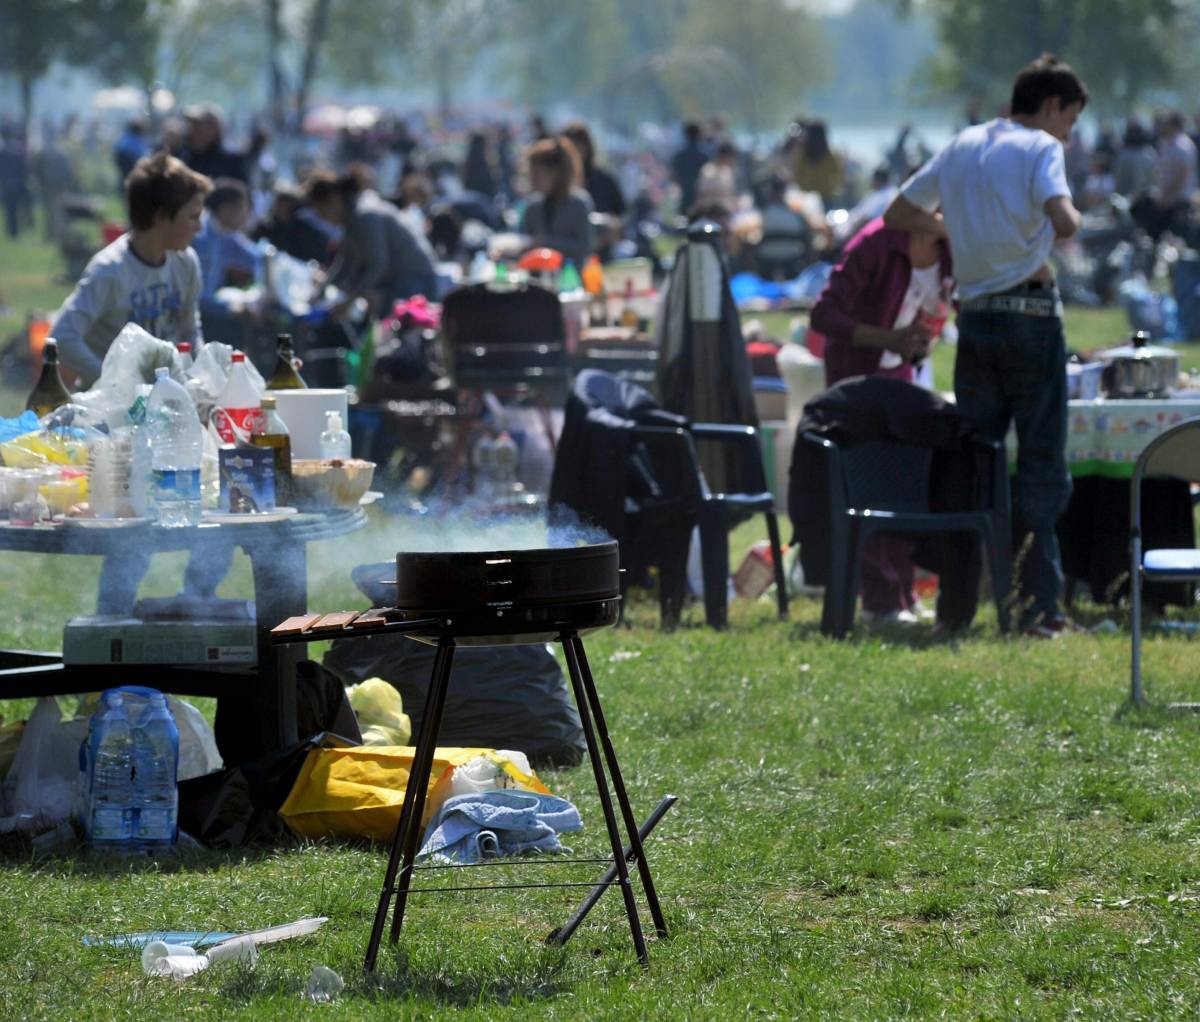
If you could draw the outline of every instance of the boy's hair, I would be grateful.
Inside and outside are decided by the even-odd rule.
[[[212,188],[205,200],[205,207],[214,213],[226,204],[236,202],[248,205],[250,201],[250,195],[248,187],[238,179],[226,177],[221,177],[212,181]]]
[[[1085,85],[1070,66],[1050,53],[1045,53],[1019,72],[1014,83],[1010,106],[1012,115],[1037,115],[1045,100],[1057,96],[1064,107],[1077,103],[1083,108],[1087,104],[1089,95]]]
[[[139,159],[125,180],[125,192],[129,219],[134,229],[149,230],[154,226],[155,218],[159,212],[171,219],[195,196],[208,194],[213,188],[209,178],[190,169],[180,160],[162,151]]]

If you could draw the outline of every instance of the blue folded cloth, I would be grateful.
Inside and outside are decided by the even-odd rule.
[[[582,823],[577,809],[572,803],[559,797],[532,792],[508,790],[498,790],[456,796],[447,800],[428,825],[418,859],[471,864],[487,858],[535,852],[551,854],[566,851],[559,840],[559,834],[582,829]]]

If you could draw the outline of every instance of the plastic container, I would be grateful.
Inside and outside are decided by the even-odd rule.
[[[351,441],[350,435],[344,428],[341,413],[329,410],[326,414],[326,429],[321,434],[319,443],[321,459],[347,461],[352,458]]]
[[[131,847],[133,835],[133,728],[125,713],[121,694],[109,692],[103,695],[101,708],[91,718],[88,737],[83,747],[85,781],[85,829],[89,843],[94,847],[127,850]]]
[[[473,491],[477,496],[490,497],[494,488],[495,476],[495,443],[488,432],[484,432],[476,441],[472,450],[473,484]]]
[[[179,527],[198,524],[201,512],[201,495],[200,482],[203,447],[203,431],[192,399],[183,386],[171,379],[165,366],[156,369],[156,379],[146,407],[146,430],[150,446],[151,489],[160,524],[169,527]]]
[[[134,783],[133,792],[134,820],[134,842],[139,847],[151,849],[169,847],[175,843],[177,836],[178,804],[177,778],[179,755],[179,736],[177,727],[163,694],[153,690],[146,690],[146,704],[143,714],[137,719],[133,734]]]
[[[212,414],[212,421],[221,443],[247,446],[254,422],[258,418],[260,402],[260,391],[249,371],[244,352],[234,351],[230,371]]]
[[[774,565],[770,542],[761,540],[754,543],[747,552],[741,564],[733,576],[734,590],[739,597],[747,599],[756,599],[764,594],[774,582]]]
[[[184,374],[188,373],[192,369],[194,362],[192,346],[190,342],[176,342],[176,348],[180,357],[180,361]]]

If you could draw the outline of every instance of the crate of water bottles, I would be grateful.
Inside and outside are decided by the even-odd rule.
[[[128,686],[104,691],[80,751],[81,783],[81,809],[88,841],[93,847],[122,851],[163,849],[173,845],[177,839],[179,733],[165,696],[155,689]]]

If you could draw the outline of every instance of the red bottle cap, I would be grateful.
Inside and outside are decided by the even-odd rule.
[[[233,362],[244,362],[246,357],[244,352],[238,351],[234,351],[231,356]]]

